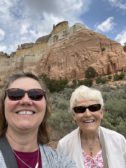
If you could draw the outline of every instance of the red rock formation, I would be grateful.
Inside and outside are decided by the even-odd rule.
[[[49,50],[46,51],[41,60],[36,70],[39,73],[44,73],[48,75],[50,78],[60,79],[58,78],[79,79],[84,78],[85,74],[85,70],[90,66],[94,68],[98,74],[109,74],[114,73],[123,69],[126,65],[125,66],[126,58],[126,53],[124,53],[122,46],[118,43],[109,39],[102,35],[91,31],[92,30],[85,29],[81,29],[81,30],[77,32],[72,35],[67,39],[62,42],[59,42],[52,45]]]
[[[35,43],[31,43],[21,44],[19,49],[15,52],[13,52],[12,57],[5,59],[2,52],[0,54],[0,78],[3,79],[4,75],[10,72],[20,70],[35,72],[41,75],[44,74],[48,75],[48,77],[56,79],[65,78],[69,80],[78,79],[83,79],[85,76],[85,72],[88,67],[93,67],[98,74],[102,75],[114,73],[123,70],[126,66],[126,54],[123,49],[123,48],[119,43],[115,42],[100,34],[92,31],[79,24],[75,24],[74,26],[69,28],[67,22],[63,22],[53,27],[53,31],[48,35],[44,37],[40,37]],[[55,40],[55,36],[57,36],[57,40]]]

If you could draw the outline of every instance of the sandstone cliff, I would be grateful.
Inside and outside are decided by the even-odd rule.
[[[126,67],[126,54],[123,49],[123,48],[119,43],[115,42],[100,34],[86,28],[80,24],[76,24],[71,27],[68,26],[68,22],[64,21],[54,26],[52,32],[48,35],[37,39],[35,43],[31,43],[21,44],[15,52],[11,53],[10,57],[2,56],[6,54],[0,52],[0,80],[2,81],[6,74],[19,70],[30,71],[35,72],[39,74],[47,74],[51,78],[57,79],[62,78],[66,78],[69,80],[76,79],[80,79],[84,78],[85,71],[88,67],[92,67],[100,74],[109,74],[120,71],[124,70]]]

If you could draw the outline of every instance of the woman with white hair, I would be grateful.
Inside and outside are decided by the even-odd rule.
[[[100,91],[93,88],[92,88],[87,87],[83,85],[74,90],[70,99],[70,111],[72,114],[73,118],[78,126],[78,128],[74,130],[59,141],[57,148],[57,150],[61,151],[68,155],[76,162],[77,168],[126,168],[126,140],[123,135],[120,134],[114,131],[104,128],[100,126],[104,113],[104,104],[102,95]]]

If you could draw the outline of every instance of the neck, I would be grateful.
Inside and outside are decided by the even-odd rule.
[[[23,135],[16,133],[12,133],[14,132],[7,131],[6,133],[6,137],[9,143],[13,150],[22,151],[20,152],[25,152],[29,151],[27,152],[32,152],[38,149],[37,136],[38,135],[31,135],[25,134],[27,135]]]
[[[99,138],[98,133],[90,134],[81,133],[80,135],[81,137],[81,144],[82,148],[85,152],[86,153],[92,156],[94,156],[99,150],[100,152],[101,147]]]
[[[80,131],[81,140],[82,139],[86,141],[91,141],[92,139],[92,141],[100,139],[99,138],[98,132],[96,132],[86,133],[82,131]]]

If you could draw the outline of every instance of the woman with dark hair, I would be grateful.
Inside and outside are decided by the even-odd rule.
[[[38,77],[31,73],[26,73],[18,73],[11,76],[5,85],[4,90],[3,88],[1,97],[0,106],[0,167],[3,168],[76,168],[75,164],[67,157],[57,152],[46,145],[49,141],[49,138],[47,130],[47,120],[50,114],[50,108],[46,93],[46,89],[44,84]]]

